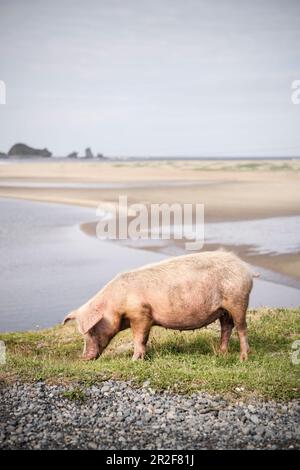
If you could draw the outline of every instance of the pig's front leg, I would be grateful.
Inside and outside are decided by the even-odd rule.
[[[96,336],[93,335],[89,333],[85,335],[84,342],[84,346],[82,358],[84,360],[93,360],[98,358],[99,354],[99,344]]]
[[[132,358],[133,360],[144,359],[145,354],[146,350],[146,345],[148,340],[151,327],[152,323],[151,321],[145,319],[141,320],[136,319],[136,320],[131,321],[131,328],[133,333],[134,347],[134,353]]]

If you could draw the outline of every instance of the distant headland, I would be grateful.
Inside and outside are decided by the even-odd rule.
[[[53,156],[51,152],[47,148],[41,149],[34,148],[27,145],[23,143],[18,143],[13,145],[7,153],[3,152],[0,152],[0,158],[31,158],[35,157],[42,158],[49,158]],[[74,151],[67,155],[66,158],[77,159],[101,159],[106,158],[100,153],[94,155],[90,148],[88,146],[85,151],[83,156],[79,156],[78,152]]]
[[[16,143],[18,144],[13,145],[9,151],[8,153],[8,157],[23,157],[29,156],[31,157],[36,156],[41,157],[45,157],[47,158],[52,156],[52,153],[47,150],[46,148],[42,149],[36,149],[25,144],[21,143]]]

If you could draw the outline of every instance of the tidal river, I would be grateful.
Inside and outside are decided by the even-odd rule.
[[[91,209],[63,205],[7,199],[0,199],[0,262],[1,272],[0,295],[0,331],[17,331],[49,327],[61,322],[67,312],[77,307],[94,294],[117,273],[128,269],[164,259],[167,255],[127,247],[86,236],[79,228],[80,223],[95,220],[95,211]],[[260,279],[256,281],[251,297],[250,306],[255,307],[264,305],[273,306],[300,306],[300,289],[269,282]]]

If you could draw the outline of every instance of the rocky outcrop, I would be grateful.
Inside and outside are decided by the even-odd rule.
[[[78,158],[78,152],[74,152],[70,153],[68,156],[67,154],[67,158],[74,158],[72,159],[77,158]]]
[[[25,144],[21,143],[16,143],[18,144],[13,145],[10,150],[9,149],[8,156],[14,157],[12,156],[27,157],[35,156],[42,157],[51,157],[52,153],[47,150],[46,148],[42,149],[38,149],[32,148]]]
[[[66,158],[76,159],[74,158],[83,159],[93,159],[91,158],[98,159],[103,159],[105,158],[103,154],[99,153],[98,152],[95,156],[89,147],[85,149],[85,151],[84,156],[80,156],[79,157],[78,152],[73,152],[68,155],[67,156]]]
[[[85,153],[85,158],[94,158],[94,156],[90,148],[86,148]]]
[[[7,158],[8,156],[6,153],[0,152],[0,158]]]

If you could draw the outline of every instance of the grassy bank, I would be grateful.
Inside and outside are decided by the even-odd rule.
[[[92,362],[84,362],[79,359],[83,342],[74,325],[58,326],[44,331],[0,334],[0,339],[5,342],[7,351],[7,361],[5,365],[0,365],[0,376],[3,381],[18,379],[28,381],[44,380],[61,383],[91,384],[111,378],[133,381],[137,385],[149,380],[152,387],[156,389],[170,388],[180,392],[190,392],[198,390],[228,394],[237,397],[255,395],[267,398],[286,399],[299,397],[300,381],[300,365],[293,365],[291,359],[293,341],[300,338],[300,309],[262,309],[250,312],[248,316],[249,338],[252,353],[248,362],[243,363],[239,362],[239,343],[235,332],[230,343],[230,351],[225,357],[218,354],[219,332],[219,325],[216,323],[205,329],[189,332],[179,332],[153,327],[149,343],[147,360],[143,362],[131,362],[132,353],[131,334],[129,330],[121,333],[114,339],[100,359]]]

